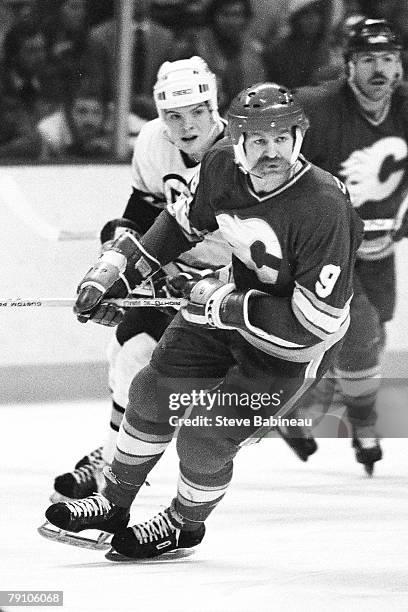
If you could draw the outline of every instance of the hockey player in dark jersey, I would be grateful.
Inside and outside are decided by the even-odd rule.
[[[203,158],[198,187],[193,197],[183,196],[162,212],[140,241],[131,233],[120,236],[81,281],[75,311],[82,317],[98,317],[102,297],[127,295],[123,276],[132,287],[150,278],[163,266],[209,233],[219,229],[232,248],[232,280],[228,283],[205,277],[189,289],[189,302],[173,320],[154,351],[149,365],[134,378],[112,465],[104,470],[107,484],[103,492],[77,501],[55,503],[46,512],[47,519],[59,528],[76,533],[91,528],[115,533],[111,544],[115,552],[133,558],[153,557],[174,549],[195,546],[204,536],[206,519],[223,497],[232,477],[233,459],[243,444],[269,430],[270,417],[289,414],[296,403],[334,361],[348,326],[355,256],[362,239],[362,222],[351,206],[342,183],[327,172],[310,164],[299,153],[308,122],[302,108],[285,88],[267,82],[242,91],[233,102],[228,115],[231,138],[217,143]],[[180,468],[177,496],[170,507],[145,523],[128,528],[129,508],[147,476],[170,443],[176,424],[181,425],[177,440]],[[190,398],[190,422],[178,421],[172,409],[174,400]],[[247,400],[261,395],[269,399],[255,412]]]
[[[353,443],[357,460],[365,466],[368,473],[372,473],[374,465],[382,456],[376,424],[376,399],[380,381],[380,361],[385,339],[385,323],[392,319],[395,301],[394,241],[402,236],[405,230],[403,221],[408,204],[408,85],[401,81],[402,73],[400,53],[401,43],[384,20],[362,20],[351,30],[346,47],[347,78],[313,87],[297,91],[312,125],[303,144],[303,152],[308,159],[337,176],[346,184],[353,205],[365,224],[364,240],[357,254],[354,296],[351,306],[351,325],[334,370],[334,375],[340,387],[353,433]]]
[[[132,165],[132,192],[122,217],[108,222],[100,233],[103,250],[125,230],[141,235],[147,231],[166,204],[171,204],[182,193],[190,195],[190,183],[198,170],[203,153],[224,134],[225,123],[218,114],[216,78],[201,58],[197,56],[174,62],[165,62],[160,69],[153,93],[159,117],[144,125],[135,144]],[[113,326],[119,324],[108,348],[109,368],[109,384],[112,394],[112,412],[104,446],[95,449],[78,462],[72,471],[56,476],[52,498],[55,501],[62,498],[81,498],[99,490],[103,483],[102,467],[112,461],[118,431],[128,400],[128,390],[134,375],[148,363],[152,352],[172,316],[156,309],[128,309],[125,314],[121,309],[110,307],[100,314],[99,323]],[[168,268],[169,276],[179,273],[198,276],[229,264],[231,251],[217,233],[210,235]]]

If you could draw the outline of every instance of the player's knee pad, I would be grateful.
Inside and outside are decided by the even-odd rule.
[[[149,362],[152,353],[156,345],[156,341],[144,332],[131,338],[122,345],[120,345],[116,338],[113,338],[108,349],[109,367],[109,382],[112,393],[113,400],[122,407],[126,407],[128,402],[129,388],[133,379],[139,371],[143,369]]]
[[[169,409],[169,391],[162,377],[155,368],[149,364],[137,373],[133,379],[129,391],[129,400],[126,412],[126,418],[130,424],[137,428],[140,426],[140,421],[147,423],[162,423],[166,430],[170,427],[170,417],[173,413]]]
[[[183,426],[179,431],[177,439],[177,450],[180,461],[182,465],[188,466],[188,469],[197,474],[214,474],[224,470],[229,465],[236,454],[239,447],[230,440],[223,438],[217,438],[215,435],[215,428],[211,427],[187,427]]]

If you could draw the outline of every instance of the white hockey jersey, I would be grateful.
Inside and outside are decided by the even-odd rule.
[[[181,194],[189,196],[196,185],[200,164],[191,165],[191,163],[170,140],[160,119],[154,119],[143,126],[135,145],[132,163],[132,184],[135,189],[145,194],[144,201],[149,201],[153,207],[161,209],[174,202]],[[203,269],[210,268],[214,269],[227,265],[231,260],[231,250],[218,231],[209,235],[189,251],[181,255],[179,260],[195,268]]]

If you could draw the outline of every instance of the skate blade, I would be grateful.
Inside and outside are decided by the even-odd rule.
[[[107,560],[119,563],[137,563],[144,564],[170,562],[174,562],[175,560],[182,559],[192,556],[195,552],[195,547],[186,549],[184,548],[176,549],[154,557],[129,557],[117,552],[113,547],[104,555]]]
[[[62,530],[48,522],[46,522],[37,529],[38,533],[43,537],[52,541],[78,547],[102,551],[111,549],[110,542],[112,537],[112,533],[102,532],[101,530],[96,538],[86,537],[75,533]]]
[[[110,561],[125,563],[128,562],[128,563],[137,561],[137,559],[131,558],[121,554],[117,552],[112,548],[110,548],[110,550],[105,554],[105,558]]]

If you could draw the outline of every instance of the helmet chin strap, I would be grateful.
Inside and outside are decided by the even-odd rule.
[[[290,161],[291,166],[294,166],[296,163],[300,154],[300,152],[303,140],[303,136],[301,130],[299,126],[295,126],[295,138],[294,145]]]
[[[252,174],[258,178],[264,178],[257,175],[249,168],[244,148],[244,136],[242,133],[239,138],[238,143],[233,145],[236,163],[240,166],[244,173],[248,174]],[[294,145],[292,153],[290,160],[290,165],[293,167],[296,163],[298,159],[300,152],[303,140],[301,129],[297,125],[295,128],[295,134]]]

